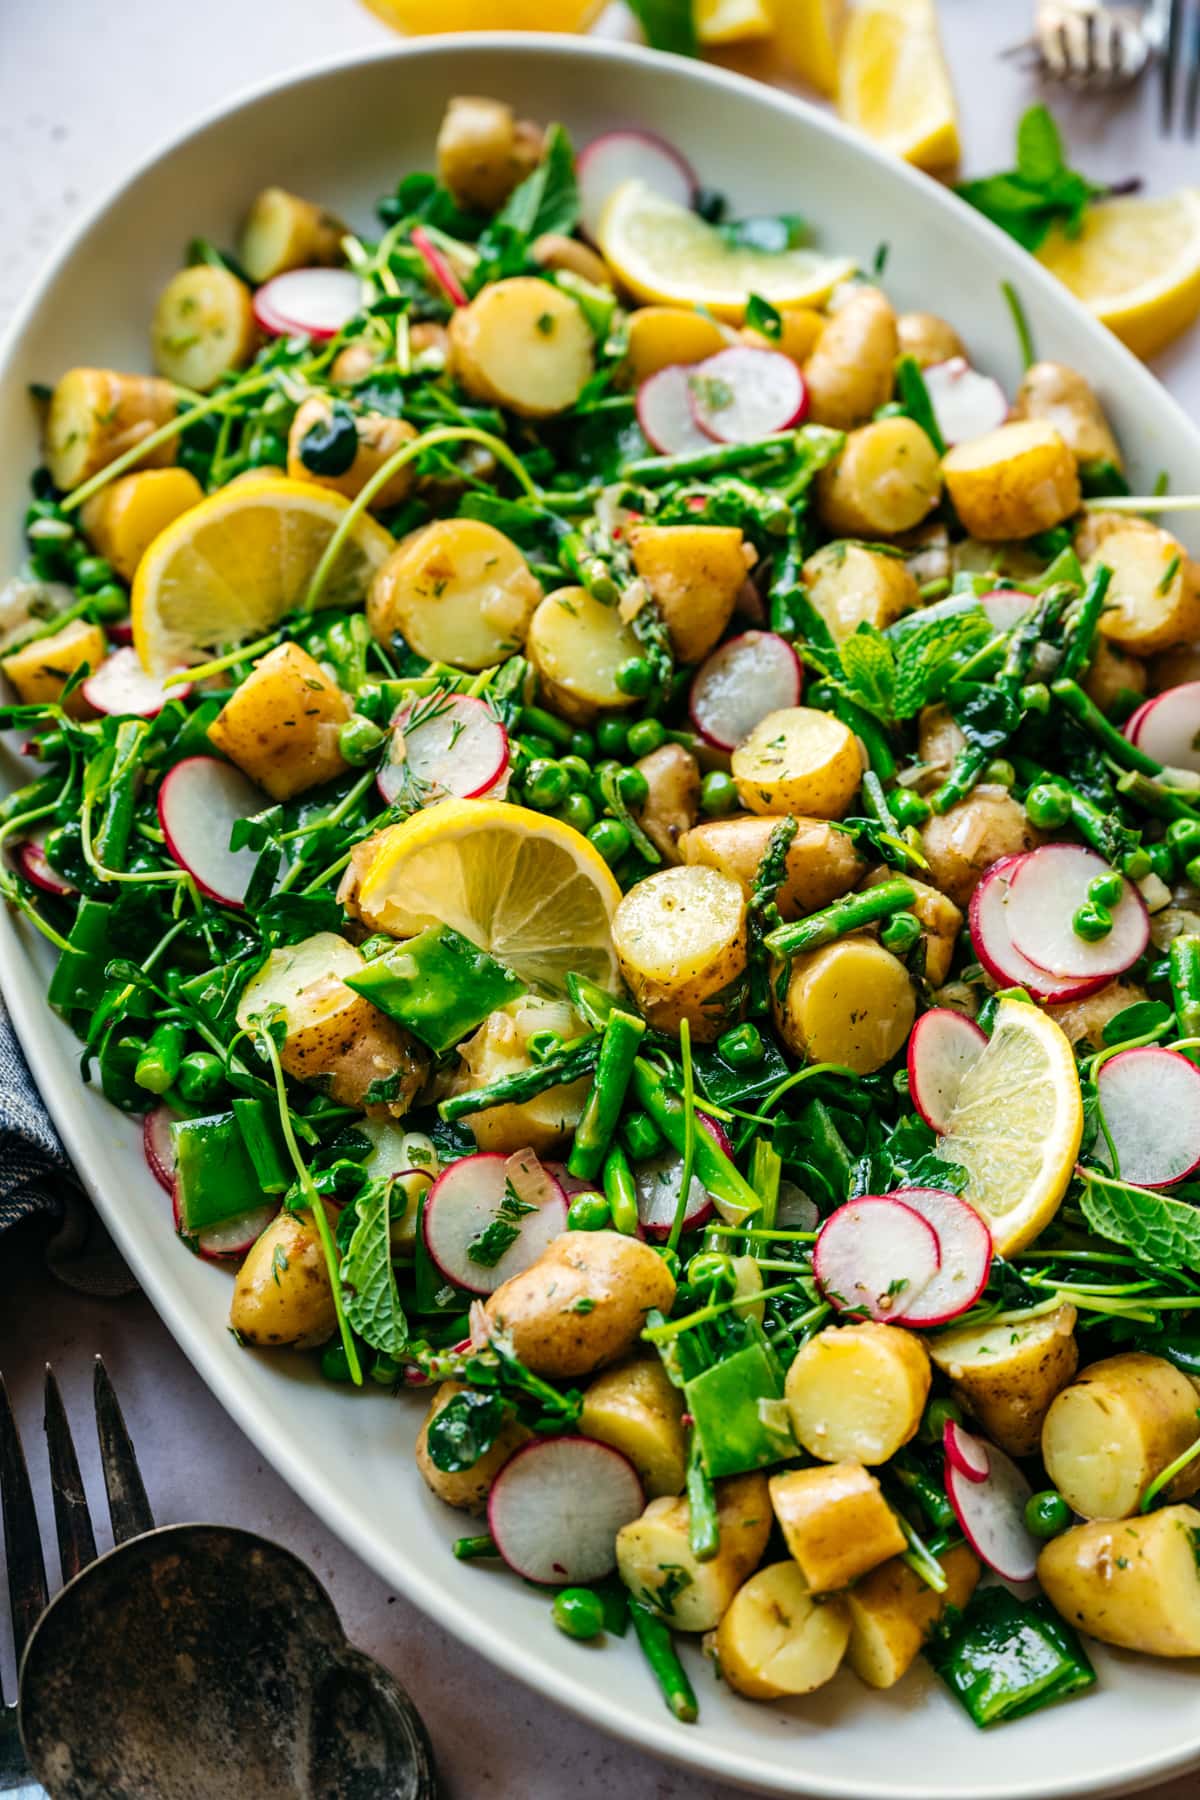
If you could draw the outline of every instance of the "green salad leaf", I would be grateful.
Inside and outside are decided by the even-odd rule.
[[[373,1348],[394,1356],[403,1353],[408,1341],[407,1322],[400,1301],[391,1254],[391,1183],[373,1181],[356,1203],[358,1219],[340,1266],[346,1317],[351,1327]]]

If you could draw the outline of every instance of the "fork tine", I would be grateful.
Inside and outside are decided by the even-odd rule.
[[[6,1386],[0,1376],[0,1498],[4,1527],[5,1551],[16,1660],[19,1667],[26,1642],[48,1599],[46,1576],[35,1507],[26,1462]]]
[[[1165,46],[1162,57],[1160,73],[1160,91],[1161,125],[1165,134],[1171,130],[1173,119],[1176,82],[1182,22],[1185,0],[1167,0]]]
[[[52,1490],[62,1578],[66,1583],[97,1556],[96,1545],[75,1449],[57,1380],[47,1364],[45,1387],[45,1428],[49,1454]]]
[[[101,1357],[97,1354],[94,1367],[94,1404],[104,1477],[115,1543],[120,1543],[154,1529],[154,1521],[134,1451],[116,1394]]]

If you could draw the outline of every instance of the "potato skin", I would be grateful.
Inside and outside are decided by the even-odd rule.
[[[689,860],[681,854],[681,841],[695,824],[699,811],[701,780],[699,767],[694,756],[680,744],[665,743],[638,760],[635,766],[646,778],[649,789],[647,798],[638,815],[639,823],[668,864]]]
[[[791,1557],[796,1561],[811,1592],[824,1593],[843,1588],[888,1558],[899,1556],[906,1548],[906,1540],[873,1475],[857,1462],[842,1462],[782,1473],[769,1478],[771,1502]]]
[[[567,1004],[527,994],[490,1014],[475,1034],[458,1047],[466,1078],[456,1079],[452,1091],[484,1086],[497,1079],[532,1067],[527,1041],[537,1030],[556,1030],[564,1039],[577,1034],[583,1023]],[[564,1151],[584,1109],[592,1080],[586,1076],[579,1081],[550,1088],[524,1103],[497,1105],[466,1116],[479,1150],[511,1154],[527,1147],[543,1158]]]
[[[352,712],[350,700],[302,646],[283,642],[258,661],[245,681],[236,688],[207,732],[211,743],[276,800],[285,800],[317,784],[333,779],[348,767],[339,749],[338,733]]]
[[[356,1107],[375,1118],[402,1117],[410,1108],[428,1073],[429,1057],[418,1041],[359,994],[352,992],[339,977],[330,975],[312,983],[297,996],[299,1008],[309,1016],[289,1031],[280,1058],[284,1070],[297,1079],[311,1082],[338,1104]],[[374,1101],[368,1097],[373,1086],[387,1084],[388,1099]]]
[[[1084,565],[1089,578],[1102,563],[1113,571],[1099,630],[1111,643],[1134,656],[1145,657],[1194,641],[1200,634],[1200,571],[1173,535],[1143,521],[1130,521],[1124,528],[1106,531],[1097,550]]]
[[[767,1700],[810,1693],[832,1679],[844,1655],[850,1636],[850,1618],[840,1597],[816,1603],[796,1562],[781,1562],[759,1569],[740,1589],[719,1623],[713,1645],[722,1676],[732,1689],[747,1698]]]
[[[781,918],[787,921],[820,909],[852,890],[866,868],[850,834],[823,820],[800,818],[786,856],[784,878],[775,895]],[[744,815],[696,824],[678,840],[684,863],[711,867],[738,880],[749,896],[779,818]]]
[[[868,936],[854,934],[793,959],[782,1003],[772,982],[772,1000],[777,1026],[789,1049],[816,1062],[832,1061],[866,1075],[884,1066],[902,1049],[915,1018],[915,992],[906,968],[892,953]]]
[[[340,220],[313,203],[274,185],[258,193],[244,222],[239,241],[239,262],[254,283],[261,283],[282,272],[311,265],[330,266],[343,261],[342,240],[346,228]]]
[[[872,1467],[885,1462],[916,1433],[931,1384],[930,1362],[924,1345],[913,1333],[872,1320],[855,1324],[825,1327],[800,1348],[787,1373],[784,1392],[796,1438],[810,1454],[827,1464],[853,1460]]]
[[[437,166],[439,179],[464,209],[488,213],[497,211],[520,182],[532,171],[541,156],[541,135],[536,126],[517,121],[510,105],[490,97],[456,96],[449,100],[437,137]]]
[[[863,769],[862,754],[854,734],[839,719],[813,708],[795,707],[769,712],[733,752],[730,764],[741,802],[748,811],[762,815],[798,814],[816,818],[841,819],[849,809],[861,784]]]
[[[100,626],[76,618],[51,635],[33,640],[0,660],[0,669],[11,683],[20,701],[27,704],[57,702],[68,680],[86,663],[93,672],[107,655],[105,635]],[[76,688],[66,703],[66,710],[71,717],[91,716],[81,690]]]
[[[817,505],[828,529],[843,536],[888,537],[914,529],[938,503],[941,486],[938,454],[927,434],[910,418],[898,416],[877,420],[850,432],[839,457],[816,475]]]
[[[894,1686],[912,1665],[932,1629],[947,1607],[963,1608],[973,1592],[981,1571],[979,1561],[966,1544],[959,1544],[937,1558],[947,1578],[946,1592],[938,1594],[898,1558],[875,1568],[846,1593],[846,1603],[851,1617],[851,1635],[846,1660],[860,1679],[876,1690]]]
[[[622,1581],[631,1592],[647,1599],[676,1630],[699,1633],[714,1629],[743,1581],[759,1563],[770,1535],[772,1517],[766,1477],[759,1471],[715,1481],[714,1488],[719,1527],[719,1546],[715,1557],[701,1563],[693,1556],[689,1541],[690,1510],[686,1497],[652,1499],[641,1518],[622,1527],[616,1538],[617,1563]],[[682,1584],[671,1578],[676,1569],[691,1578]]]
[[[414,1453],[419,1472],[431,1491],[447,1505],[477,1515],[483,1514],[492,1483],[502,1467],[521,1446],[530,1440],[533,1434],[514,1417],[507,1421],[492,1446],[476,1463],[466,1470],[447,1472],[436,1467],[428,1452],[428,1433],[431,1422],[456,1395],[469,1391],[467,1384],[445,1380],[435,1391],[416,1443]]]
[[[896,325],[899,353],[911,355],[922,370],[935,364],[966,355],[965,347],[955,328],[940,316],[926,312],[909,312],[897,316]]]
[[[837,542],[825,545],[806,560],[802,571],[809,599],[824,620],[838,647],[864,622],[882,630],[921,603],[917,582],[904,560],[852,542]]]
[[[898,342],[895,314],[882,292],[866,286],[849,294],[829,318],[804,368],[810,399],[810,417],[813,422],[846,430],[866,422],[891,397]]]
[[[1079,509],[1081,496],[1075,459],[1061,435],[1051,425],[1039,420],[1019,420],[951,448],[943,459],[942,474],[951,500],[968,535],[986,541],[1024,539],[1063,522]]]
[[[313,1348],[327,1341],[336,1329],[337,1319],[325,1255],[317,1225],[309,1211],[293,1212],[283,1209],[260,1236],[247,1254],[236,1276],[230,1311],[230,1326],[243,1342],[259,1347]],[[336,1224],[336,1209],[326,1207],[331,1224]]]
[[[391,456],[418,435],[409,421],[370,411],[354,413],[358,447],[350,467],[338,475],[315,474],[303,461],[303,441],[314,426],[328,423],[333,410],[331,402],[322,395],[310,395],[298,408],[289,431],[287,472],[290,478],[314,483],[353,499]],[[394,506],[407,496],[415,479],[415,467],[411,463],[397,471],[371,499],[368,510],[376,513]]]
[[[56,488],[69,491],[142,442],[177,414],[175,394],[170,383],[157,377],[118,373],[114,370],[80,367],[69,370],[59,379],[50,402],[45,425],[46,460]],[[165,467],[175,463],[178,445],[174,437],[145,454],[140,460],[141,467]]]
[[[630,531],[630,543],[635,569],[646,585],[665,622],[676,658],[682,663],[698,663],[716,644],[729,622],[750,563],[740,528],[698,525],[640,526]]]
[[[595,286],[615,288],[615,279],[612,272],[600,254],[576,239],[559,233],[549,232],[538,237],[530,247],[530,258],[541,268],[573,274]]]
[[[1119,1522],[1095,1521],[1074,1527],[1047,1544],[1038,1558],[1038,1578],[1051,1603],[1068,1621],[1092,1637],[1119,1647],[1163,1657],[1200,1656],[1200,1573],[1197,1566],[1197,1545],[1200,1541],[1200,1511],[1188,1504],[1167,1505],[1144,1516]]]
[[[1109,460],[1119,471],[1123,466],[1120,450],[1097,397],[1085,378],[1066,364],[1040,360],[1027,368],[1018,388],[1012,411],[1014,419],[1041,419],[1057,430],[1081,465]]]
[[[1041,1433],[1042,1456],[1049,1476],[1074,1510],[1089,1519],[1124,1519],[1136,1513],[1144,1488],[1192,1444],[1198,1436],[1196,1389],[1188,1378],[1165,1359],[1139,1352],[1128,1352],[1097,1361],[1057,1395],[1046,1416]],[[1184,1500],[1200,1488],[1200,1466],[1193,1462],[1180,1471],[1166,1491],[1167,1500]]]
[[[204,497],[203,489],[192,472],[178,467],[138,471],[116,479],[85,503],[80,512],[81,526],[98,554],[106,558],[126,582],[132,582],[143,554],[156,535]]]
[[[646,1244],[612,1231],[569,1231],[556,1238],[533,1266],[503,1283],[488,1299],[485,1310],[493,1323],[511,1334],[516,1355],[536,1374],[552,1379],[571,1379],[588,1374],[632,1350],[651,1308],[670,1313],[676,1284],[663,1259]],[[579,1310],[580,1300],[591,1301],[591,1310]]]
[[[367,618],[374,636],[385,646],[398,631],[419,655],[475,671],[495,665],[524,644],[530,620],[543,592],[515,543],[483,521],[440,519],[402,541],[375,575],[367,600]]]
[[[1038,1452],[1043,1422],[1052,1401],[1074,1376],[1079,1360],[1074,1333],[1077,1310],[1067,1303],[1050,1314],[1021,1325],[958,1327],[930,1336],[928,1348],[933,1364],[950,1378],[953,1395],[979,1422],[986,1435],[1011,1455],[1024,1458]]]
[[[933,884],[960,908],[965,908],[984,873],[998,859],[1036,848],[1044,838],[1029,822],[1022,806],[1001,786],[981,783],[968,798],[953,805],[944,815],[933,815],[922,829],[922,842]]]
[[[682,1423],[683,1399],[681,1391],[670,1382],[658,1352],[652,1349],[603,1371],[585,1389],[579,1431],[620,1451],[633,1463],[649,1498],[679,1495],[685,1486],[687,1466],[687,1437]]]
[[[743,889],[734,879],[709,868],[686,866],[659,870],[635,885],[622,899],[613,917],[612,936],[623,976],[644,1019],[657,1030],[677,1032],[682,1019],[687,1018],[695,1041],[711,1042],[739,1015],[744,997],[731,989],[745,970],[747,953],[747,917]]]

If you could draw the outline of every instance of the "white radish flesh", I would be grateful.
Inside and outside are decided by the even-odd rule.
[[[993,1255],[991,1231],[977,1210],[959,1196],[939,1188],[898,1189],[890,1196],[916,1211],[937,1234],[940,1252],[940,1268],[906,1309],[903,1316],[905,1325],[931,1327],[947,1323],[972,1307],[986,1288]]]
[[[902,1317],[939,1272],[940,1248],[936,1232],[916,1211],[890,1196],[866,1196],[842,1205],[823,1225],[813,1249],[813,1272],[824,1297],[839,1311],[892,1323]]]
[[[974,1021],[947,1008],[935,1008],[918,1019],[908,1041],[907,1066],[910,1097],[923,1120],[937,1133],[945,1133],[964,1075],[978,1058],[987,1042],[987,1036]]]
[[[924,381],[941,435],[948,446],[968,441],[999,428],[1008,419],[1009,403],[999,383],[971,368],[964,357],[955,357],[923,369]]]
[[[255,318],[262,329],[273,335],[305,335],[317,341],[328,340],[337,334],[364,307],[366,295],[361,278],[347,270],[319,267],[290,270],[273,278],[257,289],[253,304]]]
[[[808,392],[797,364],[780,352],[743,345],[730,347],[710,357],[693,369],[689,387],[691,409],[698,425],[712,439],[725,443],[752,443],[800,423],[808,409]]]
[[[167,1105],[159,1105],[146,1114],[143,1121],[143,1148],[146,1161],[153,1175],[166,1192],[174,1196],[175,1188],[176,1153],[171,1130],[173,1116]]]
[[[733,750],[769,712],[798,706],[802,690],[802,669],[793,649],[782,636],[771,632],[751,630],[729,640],[712,653],[696,673],[691,686],[689,706],[692,723],[706,740],[718,748]]]
[[[656,1241],[666,1241],[673,1227],[681,1189],[683,1163],[672,1151],[640,1161],[634,1172],[639,1220],[647,1237]],[[697,1177],[692,1176],[682,1230],[696,1230],[711,1217],[714,1209],[712,1198]]]
[[[1140,750],[1168,768],[1200,772],[1200,681],[1193,681],[1171,688],[1140,706],[1127,722],[1124,735]]]
[[[390,805],[406,786],[406,774],[418,784],[422,799],[436,799],[450,795],[462,798],[478,797],[495,787],[507,773],[509,749],[506,730],[482,699],[468,696],[447,696],[434,707],[428,699],[410,701],[395,714],[389,760],[381,766],[376,780],[380,793]]]
[[[965,1537],[982,1562],[1005,1579],[1018,1582],[1029,1580],[1035,1575],[1039,1546],[1024,1524],[1024,1508],[1032,1493],[1031,1485],[1009,1456],[993,1444],[980,1441],[966,1453],[974,1460],[980,1453],[988,1458],[988,1472],[985,1479],[965,1474],[957,1462],[946,1456],[945,1488]],[[968,1440],[971,1435],[960,1430],[961,1440]]]
[[[424,1244],[430,1256],[447,1281],[473,1294],[489,1295],[506,1280],[528,1268],[566,1227],[567,1201],[563,1190],[529,1150],[507,1157],[493,1152],[464,1157],[444,1170],[427,1194],[423,1215]],[[496,1257],[495,1246],[480,1241],[493,1224],[501,1228],[495,1236],[502,1243],[510,1231],[516,1234]]]
[[[176,764],[163,779],[158,792],[158,815],[172,859],[191,874],[204,895],[228,907],[241,908],[259,853],[249,848],[230,850],[230,838],[235,824],[262,811],[266,803],[262,792],[236,769],[214,758],[196,756]]]
[[[1053,1003],[1082,999],[1106,984],[1106,976],[1095,976],[1082,981],[1057,979],[1033,963],[1017,949],[1011,937],[1006,903],[1010,885],[1025,856],[1009,856],[998,860],[986,873],[976,888],[969,906],[969,930],[975,953],[988,975],[1001,987],[1023,987],[1035,998]]]
[[[279,1212],[279,1202],[272,1201],[205,1228],[195,1234],[193,1241],[198,1252],[208,1260],[223,1260],[244,1257]]]
[[[191,691],[191,683],[179,683],[166,690],[159,680],[145,671],[135,650],[130,646],[113,651],[82,684],[83,697],[95,711],[106,715],[152,717],[160,713],[169,698],[185,698]]]
[[[691,207],[698,186],[695,175],[687,161],[660,137],[638,130],[613,130],[591,141],[578,156],[576,172],[579,190],[581,226],[594,241],[605,206],[615,190],[630,178],[639,178],[656,193],[686,207]]]
[[[59,897],[66,897],[77,893],[76,887],[57,872],[48,861],[41,843],[34,840],[27,840],[15,848],[14,857],[19,869],[31,883],[41,891]]]
[[[626,1457],[608,1446],[580,1436],[544,1438],[526,1446],[510,1459],[493,1482],[488,1501],[488,1527],[502,1558],[516,1572],[531,1582],[550,1585],[571,1585],[594,1582],[610,1574],[616,1566],[615,1539],[621,1528],[641,1515],[645,1502],[640,1480]]]
[[[979,602],[994,630],[1008,632],[1037,604],[1035,597],[1019,589],[992,589],[979,597]]]
[[[1158,1188],[1177,1183],[1200,1166],[1200,1071],[1181,1053],[1154,1046],[1144,1046],[1122,1051],[1102,1064],[1097,1077],[1099,1103],[1118,1158],[1120,1179],[1141,1187]],[[1106,1167],[1112,1167],[1108,1144],[1102,1131],[1095,1143],[1094,1158]]]
[[[952,1419],[947,1419],[943,1433],[943,1447],[947,1462],[967,1480],[976,1483],[985,1482],[990,1471],[991,1461],[988,1446],[980,1439],[975,1437]]]
[[[689,383],[693,370],[685,365],[669,365],[647,378],[639,387],[636,400],[637,417],[642,432],[653,449],[667,455],[711,451],[713,441],[697,422],[692,412]]]
[[[1106,981],[1126,971],[1145,950],[1149,937],[1149,921],[1144,903],[1132,884],[1123,878],[1121,898],[1110,909],[1113,923],[1110,933],[1093,943],[1076,934],[1072,923],[1076,911],[1088,901],[1089,882],[1110,873],[1109,864],[1085,846],[1055,843],[1027,854],[1011,879],[1005,904],[1011,940],[1022,955],[1055,977],[1074,980],[1098,977]]]
[[[455,307],[468,305],[468,297],[456,270],[445,253],[438,248],[423,227],[417,226],[410,233],[412,243],[419,253],[435,283]]]

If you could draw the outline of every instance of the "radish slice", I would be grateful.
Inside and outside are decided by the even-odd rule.
[[[559,1585],[595,1582],[610,1574],[616,1566],[615,1538],[622,1527],[641,1515],[645,1502],[640,1480],[626,1456],[604,1444],[578,1435],[538,1439],[522,1448],[504,1465],[491,1487],[488,1504],[488,1527],[502,1558],[517,1573],[534,1583]]]
[[[178,684],[168,690],[155,678],[145,672],[135,649],[129,647],[116,650],[82,684],[83,697],[96,712],[109,715],[151,718],[159,714],[169,698],[185,698],[191,692],[191,684]]]
[[[1002,426],[1009,416],[1009,403],[999,383],[971,368],[964,357],[953,357],[943,362],[926,367],[923,372],[924,381],[940,432],[948,446],[979,437]]]
[[[648,442],[659,453],[668,455],[711,451],[713,440],[698,424],[692,412],[689,383],[694,369],[685,365],[671,365],[657,371],[641,383],[637,393],[636,406],[639,425]]]
[[[59,874],[47,860],[42,844],[35,840],[28,840],[14,847],[14,859],[21,873],[39,890],[57,897],[71,896],[78,891],[75,885]]]
[[[411,230],[410,239],[413,246],[419,253],[435,283],[455,307],[468,305],[468,296],[457,273],[449,259],[434,243],[424,228],[418,225]]]
[[[916,1210],[891,1196],[865,1196],[842,1205],[825,1221],[813,1249],[813,1273],[823,1295],[837,1310],[889,1323],[902,1317],[938,1273],[941,1255],[937,1232]]]
[[[988,1445],[968,1432],[954,1420],[948,1419],[945,1424],[943,1435],[943,1448],[948,1463],[968,1481],[976,1483],[985,1482],[990,1472],[991,1462]]]
[[[1033,1491],[1031,1485],[1010,1457],[996,1446],[974,1439],[959,1427],[959,1440],[965,1457],[976,1463],[986,1455],[989,1469],[984,1480],[967,1473],[947,1455],[945,1467],[945,1488],[965,1537],[981,1561],[1005,1579],[1020,1582],[1034,1578],[1039,1546],[1024,1524],[1024,1508]]]
[[[1124,972],[1143,953],[1149,940],[1149,919],[1144,903],[1133,884],[1122,878],[1122,896],[1111,910],[1113,925],[1107,936],[1092,944],[1076,934],[1071,923],[1075,912],[1088,899],[1088,882],[1111,871],[1102,858],[1084,846],[1058,843],[1043,847],[1025,856],[1010,880],[1005,907],[1013,946],[1040,968],[1061,979],[1101,978],[1106,981]]]
[[[345,269],[313,267],[288,271],[276,276],[257,289],[252,303],[256,321],[263,330],[273,335],[305,335],[317,341],[332,339],[362,309],[366,301],[365,286],[358,276]]]
[[[673,1226],[680,1193],[682,1162],[672,1151],[641,1161],[634,1171],[639,1220],[647,1237],[656,1241],[667,1241]],[[692,1176],[682,1230],[691,1231],[706,1223],[714,1211],[712,1198],[697,1177]]]
[[[896,1189],[891,1197],[916,1211],[936,1233],[940,1249],[940,1265],[937,1272],[906,1308],[903,1322],[907,1325],[930,1327],[946,1323],[968,1310],[985,1290],[992,1262],[993,1244],[989,1227],[974,1207],[957,1195],[939,1188]]]
[[[1011,881],[1026,857],[1010,856],[999,859],[985,874],[976,888],[969,905],[969,930],[975,953],[988,975],[1001,987],[1023,987],[1035,998],[1052,1003],[1063,1003],[1084,998],[1106,984],[1107,976],[1096,976],[1083,980],[1058,980],[1032,962],[1017,949],[1011,937],[1006,902]]]
[[[733,750],[769,712],[798,706],[802,690],[802,667],[793,649],[783,637],[773,632],[751,630],[731,639],[715,650],[699,668],[691,685],[689,707],[692,722],[706,740],[719,748]]]
[[[1022,589],[992,589],[979,597],[979,602],[993,628],[998,631],[1010,631],[1036,604],[1035,598]]]
[[[212,757],[194,756],[175,765],[164,778],[158,792],[158,815],[172,858],[192,875],[203,894],[225,906],[240,908],[259,853],[246,847],[233,852],[229,847],[233,825],[262,811],[266,800],[259,789],[235,768]]]
[[[566,1227],[567,1199],[560,1186],[529,1150],[507,1157],[497,1153],[482,1153],[460,1159],[447,1168],[428,1191],[422,1218],[425,1248],[447,1281],[472,1294],[489,1295],[510,1277],[528,1268]],[[498,1246],[477,1244],[492,1225],[508,1228],[495,1235],[503,1242],[510,1230],[516,1234],[493,1262],[487,1260]],[[475,1260],[470,1251],[477,1245],[485,1260]]]
[[[245,1256],[279,1211],[279,1202],[273,1201],[206,1228],[195,1235],[193,1241],[199,1254],[210,1260],[223,1260]]]
[[[1200,773],[1200,681],[1193,681],[1176,686],[1142,704],[1126,723],[1125,735],[1131,743],[1166,767]]]
[[[621,129],[608,132],[590,142],[579,154],[575,171],[579,189],[581,226],[594,241],[605,206],[615,189],[632,177],[640,178],[656,193],[690,209],[698,186],[695,174],[685,159],[660,137],[642,130]]]
[[[803,420],[808,408],[808,392],[799,368],[790,358],[777,351],[739,345],[718,352],[693,369],[688,391],[695,421],[709,437],[723,443],[753,443],[766,436],[782,432]]]
[[[123,619],[106,625],[106,631],[110,642],[120,647],[131,645],[133,640],[133,631],[131,619]]]
[[[1118,1160],[1121,1179],[1149,1189],[1168,1186],[1184,1178],[1200,1165],[1200,1070],[1178,1052],[1155,1046],[1144,1046],[1122,1051],[1101,1065],[1097,1078],[1099,1100]],[[1108,1145],[1102,1132],[1095,1143],[1094,1159],[1111,1169]]]
[[[987,1036],[975,1022],[948,1008],[935,1008],[918,1018],[908,1041],[907,1066],[910,1097],[923,1120],[938,1134],[945,1133],[964,1076],[986,1046]]]
[[[171,1129],[173,1114],[165,1104],[161,1104],[146,1114],[143,1121],[143,1150],[149,1168],[164,1190],[174,1197],[175,1187],[176,1154]]]
[[[481,698],[446,694],[431,705],[430,698],[409,701],[396,712],[388,758],[377,774],[378,792],[391,805],[405,788],[406,772],[418,785],[426,801],[451,795],[462,798],[478,797],[492,788],[507,774],[509,751],[507,731]]]

